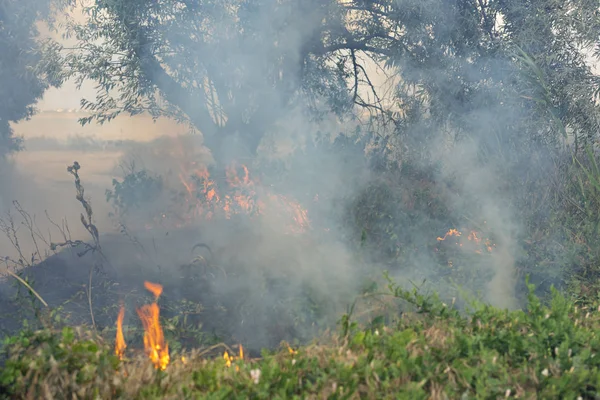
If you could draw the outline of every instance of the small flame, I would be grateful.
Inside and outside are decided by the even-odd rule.
[[[456,229],[451,229],[442,237],[438,237],[437,239],[438,241],[442,241],[446,240],[447,237],[451,236],[455,236],[459,237],[461,236],[461,232],[460,232]]]
[[[163,331],[159,321],[160,312],[157,301],[162,292],[162,286],[158,284],[149,282],[144,283],[145,288],[154,294],[155,298],[155,302],[149,305],[145,305],[139,308],[137,312],[142,322],[145,331],[143,340],[146,353],[157,369],[165,370],[170,360],[168,346],[165,340]]]
[[[127,346],[124,337],[122,329],[125,311],[124,307],[125,306],[121,305],[118,316],[117,321],[115,348],[115,352],[121,361],[123,358],[124,352]]]
[[[468,240],[473,241],[476,243],[480,243],[481,241],[481,240],[478,236],[477,232],[473,231],[468,235]]]
[[[230,355],[228,351],[224,351],[223,358],[225,361],[227,368],[231,367],[232,362],[236,360],[236,359],[243,360],[244,360],[244,352],[243,347],[240,343],[239,348],[239,356],[237,357]],[[239,371],[239,367],[237,365],[235,370]]]
[[[281,195],[259,192],[257,188],[258,181],[253,180],[247,165],[237,164],[235,162],[226,167],[226,181],[231,193],[219,195],[215,182],[211,177],[206,167],[197,167],[193,170],[189,170],[182,164],[179,178],[185,190],[188,210],[184,219],[188,222],[197,217],[203,217],[208,220],[217,213],[228,219],[237,214],[245,214],[250,215],[263,214],[267,211],[284,211],[291,223],[288,227],[290,232],[303,232],[310,227],[310,222],[305,209],[298,203]],[[269,203],[269,208],[265,201]]]
[[[226,366],[229,368],[231,366],[232,360],[233,359],[226,350],[223,355],[223,357],[226,363]]]
[[[297,354],[298,352],[298,351],[291,348],[288,344],[287,347],[289,354],[293,356]]]
[[[476,231],[472,231],[467,235],[467,240],[477,246],[481,247],[482,245],[487,251],[491,253],[493,249],[496,245],[491,243],[490,239],[482,239],[481,234]],[[462,233],[456,229],[451,229],[442,237],[438,237],[437,240],[440,241],[445,241],[449,237],[454,236],[458,238],[461,237]],[[477,248],[473,251],[478,254],[483,254],[482,250]],[[457,239],[456,245],[463,248],[463,243],[459,243],[460,239]],[[471,245],[467,248],[472,249],[474,245]]]

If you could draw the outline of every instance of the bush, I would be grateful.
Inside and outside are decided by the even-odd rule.
[[[546,307],[534,294],[534,287],[530,285],[529,303],[526,311],[508,311],[474,303],[470,312],[463,314],[433,297],[421,296],[416,290],[411,293],[390,283],[389,288],[396,300],[404,300],[412,307],[392,324],[383,325],[378,318],[367,326],[352,322],[349,314],[342,318],[339,335],[328,337],[317,343],[294,350],[284,345],[281,351],[265,352],[260,359],[235,360],[229,369],[223,357],[208,358],[197,350],[187,354],[173,354],[167,371],[155,371],[143,355],[120,363],[105,342],[82,331],[67,328],[60,332],[43,331],[23,334],[9,340],[5,349],[8,359],[0,377],[0,382],[6,398],[232,398],[290,398],[294,397],[439,399],[446,398],[498,398],[502,397],[583,399],[595,397],[600,379],[600,360],[596,355],[600,349],[600,340],[596,333],[600,327],[600,310],[597,306],[579,307],[554,290],[551,302]]]
[[[115,373],[119,365],[119,360],[104,341],[82,330],[65,327],[61,332],[53,332],[48,329],[34,332],[24,332],[7,340],[5,344],[5,354],[8,358],[0,375],[0,383],[7,398],[73,398],[73,396],[80,398],[96,397],[107,398],[118,393]]]
[[[146,170],[137,171],[133,170],[125,176],[121,182],[115,179],[112,180],[113,190],[106,190],[106,200],[112,204],[119,214],[126,214],[129,210],[138,208],[158,198],[163,188],[162,181],[159,177],[153,176]]]

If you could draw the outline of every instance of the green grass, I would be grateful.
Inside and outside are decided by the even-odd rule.
[[[530,288],[528,308],[524,311],[507,311],[475,304],[470,312],[462,313],[436,299],[409,292],[392,285],[392,296],[399,302],[408,302],[413,309],[385,326],[377,320],[367,326],[352,322],[348,315],[341,319],[339,331],[293,352],[284,345],[280,351],[266,352],[258,359],[237,360],[228,368],[222,356],[223,349],[196,350],[171,356],[172,361],[166,371],[156,371],[143,354],[129,348],[130,359],[120,362],[113,352],[112,343],[79,328],[64,328],[60,331],[23,332],[6,343],[4,350],[7,358],[0,376],[0,386],[5,398],[24,399],[57,398],[121,398],[126,399],[245,398],[321,398],[484,399],[509,398],[578,399],[593,398],[600,387],[600,338],[600,309],[597,305],[577,306],[555,290],[549,305],[543,305]]]

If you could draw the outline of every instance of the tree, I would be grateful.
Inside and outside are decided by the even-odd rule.
[[[80,83],[89,78],[99,84],[96,99],[82,101],[83,107],[94,112],[93,116],[81,122],[86,123],[94,119],[103,124],[123,112],[133,114],[148,112],[155,116],[166,114],[189,122],[202,133],[213,152],[232,147],[222,145],[238,135],[247,155],[255,152],[262,136],[274,122],[293,109],[318,111],[315,115],[330,111],[341,115],[349,111],[354,103],[361,103],[360,97],[353,88],[360,80],[366,80],[365,68],[359,65],[351,42],[343,43],[340,38],[348,33],[345,10],[336,0],[284,0],[220,0],[206,1],[188,0],[147,2],[143,0],[96,1],[84,10],[88,20],[83,24],[71,23],[68,28],[79,44],[72,49],[53,48],[63,55],[63,79],[76,78]],[[167,101],[167,108],[159,104],[161,99]],[[351,59],[354,63],[351,69],[347,64]]]
[[[37,67],[42,58],[39,52],[38,31],[35,23],[42,18],[48,18],[50,14],[50,2],[41,0],[5,0],[0,3],[0,150],[0,157],[20,148],[20,139],[13,136],[13,132],[10,126],[10,122],[16,122],[30,117],[35,113],[34,105],[42,96],[44,92],[51,84]]]
[[[405,141],[421,143],[440,129],[459,136],[474,135],[481,139],[482,130],[493,130],[497,135],[488,135],[492,142],[486,144],[489,151],[497,151],[498,137],[518,152],[532,147],[522,147],[526,140],[533,144],[556,144],[567,131],[578,139],[596,136],[600,114],[596,100],[599,82],[586,63],[587,52],[599,43],[596,34],[600,22],[596,3],[587,1],[523,0],[451,0],[399,1],[375,0],[350,2],[348,7],[360,14],[362,20],[380,21],[375,24],[363,24],[366,28],[359,43],[368,38],[366,44],[380,56],[381,61],[394,68],[401,78],[398,95],[403,111],[399,127],[401,132],[415,133],[412,138],[403,137]]]
[[[425,149],[441,129],[458,136],[480,131],[492,125],[504,144],[522,150],[524,143],[557,143],[557,133],[571,132],[577,139],[594,136],[598,126],[598,108],[594,100],[600,85],[585,61],[585,49],[597,43],[598,14],[594,2],[583,0],[394,0],[324,0],[156,0],[94,0],[85,10],[88,19],[82,24],[71,22],[68,32],[77,39],[78,45],[67,50],[56,46],[48,53],[63,66],[60,80],[74,77],[82,82],[88,78],[98,83],[97,99],[81,101],[94,114],[81,122],[108,121],[121,113],[149,112],[155,116],[167,114],[186,121],[203,133],[206,142],[221,161],[226,160],[226,143],[238,136],[246,154],[254,154],[265,131],[292,109],[310,110],[314,115],[351,113],[355,106],[374,111],[395,124],[384,140],[399,140],[413,149]],[[399,80],[395,107],[385,107],[375,92],[368,100],[358,86],[373,89],[364,60],[369,58],[388,67]],[[499,139],[490,134],[487,146],[495,147]]]

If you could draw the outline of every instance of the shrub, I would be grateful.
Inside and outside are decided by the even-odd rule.
[[[534,294],[534,287],[529,284],[529,304],[526,310],[508,311],[474,303],[469,313],[462,313],[432,296],[423,296],[416,291],[407,291],[391,283],[389,287],[394,299],[403,301],[412,310],[404,312],[394,323],[385,325],[378,319],[367,325],[359,325],[347,315],[342,319],[340,334],[323,338],[321,342],[293,350],[287,346],[276,352],[264,352],[260,359],[234,360],[230,368],[222,357],[209,358],[206,354],[223,354],[213,351],[173,354],[167,371],[154,371],[145,355],[120,363],[105,342],[82,331],[66,328],[59,332],[43,331],[22,334],[9,340],[5,349],[8,359],[0,375],[0,383],[7,398],[209,398],[290,398],[295,397],[324,398],[409,398],[413,399],[472,398],[476,399],[505,397],[582,399],[594,397],[600,381],[600,340],[596,333],[600,327],[600,308],[577,306],[554,289],[551,303],[544,305]]]

